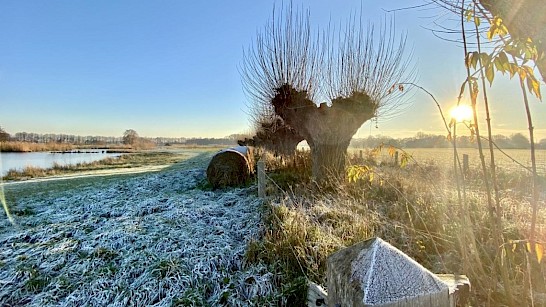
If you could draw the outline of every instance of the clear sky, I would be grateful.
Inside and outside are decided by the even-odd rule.
[[[0,5],[0,124],[8,133],[25,132],[118,136],[128,129],[134,129],[142,136],[195,137],[221,137],[250,130],[247,112],[249,100],[244,95],[238,70],[242,62],[243,52],[253,42],[256,32],[262,28],[271,16],[274,4],[281,5],[281,1],[112,1],[108,0],[80,1],[73,0],[41,1],[1,0]],[[408,32],[408,50],[413,49],[415,63],[419,71],[419,84],[434,94],[447,111],[456,101],[461,82],[465,79],[462,48],[456,44],[438,39],[428,28],[435,28],[434,22],[448,22],[449,17],[441,15],[442,11],[435,9],[398,10],[395,17],[398,30]],[[379,122],[378,128],[368,123],[361,128],[355,137],[366,137],[370,135],[412,136],[417,132],[445,133],[436,106],[428,96],[416,91],[412,97],[410,108],[397,118]],[[294,0],[294,6],[309,8],[314,26],[327,27],[329,20],[338,23],[362,8],[363,18],[375,21],[386,15],[385,11],[425,3],[421,1],[360,1]],[[489,94],[494,108],[492,117],[496,133],[526,132],[525,115],[517,84],[499,76]],[[531,101],[538,138],[546,138],[546,108],[543,102]]]

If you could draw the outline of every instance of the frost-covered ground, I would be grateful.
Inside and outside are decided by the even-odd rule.
[[[197,187],[205,178],[204,169],[208,161],[201,156],[181,163],[187,167],[170,168],[159,172],[120,177],[113,180],[86,179],[92,182],[81,186],[19,196],[10,204],[16,215],[17,226],[12,226],[2,213],[0,217],[0,306],[96,306],[113,305],[117,306],[236,305],[260,304],[263,297],[273,294],[273,276],[264,267],[244,265],[245,245],[259,233],[261,201],[255,197],[256,190],[252,188],[221,191],[205,191]],[[34,183],[38,192],[41,184],[47,189],[46,183]],[[9,200],[11,191],[17,191],[17,186],[6,191]]]

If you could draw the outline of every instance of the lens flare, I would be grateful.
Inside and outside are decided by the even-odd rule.
[[[467,105],[460,105],[453,108],[450,113],[451,117],[457,122],[462,122],[471,121],[473,117],[473,112],[471,107]]]

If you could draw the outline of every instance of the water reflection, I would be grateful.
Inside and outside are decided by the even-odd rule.
[[[106,150],[78,150],[80,151],[64,152],[32,152],[28,153],[12,152],[0,152],[1,165],[0,174],[1,176],[5,176],[10,169],[22,170],[28,166],[43,168],[45,169],[53,167],[55,163],[61,165],[72,165],[80,163],[88,163],[104,159],[108,157],[116,157],[122,155],[119,153],[107,153]]]

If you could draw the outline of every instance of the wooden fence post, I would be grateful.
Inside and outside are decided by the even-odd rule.
[[[265,197],[265,188],[266,184],[265,171],[265,163],[262,156],[262,158],[257,162],[258,183],[258,196],[262,198]]]
[[[397,166],[399,165],[399,152],[397,151],[395,151],[394,156],[394,165]]]
[[[464,174],[468,174],[469,170],[469,155],[467,154],[463,154],[463,172]]]
[[[359,163],[363,163],[363,152],[361,149],[359,152]]]

